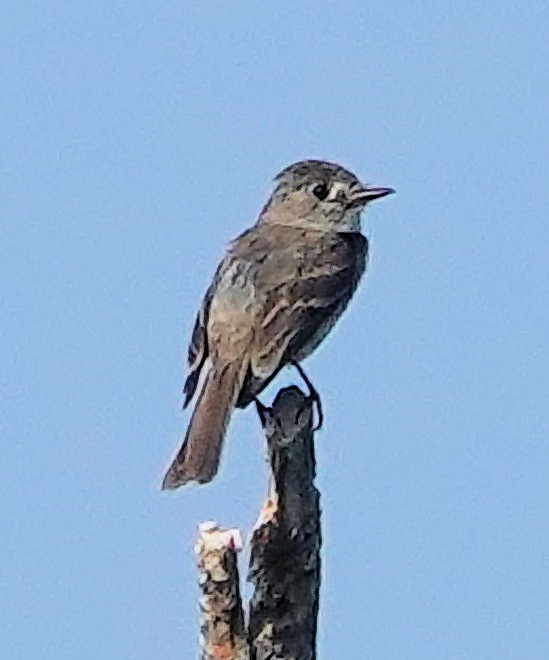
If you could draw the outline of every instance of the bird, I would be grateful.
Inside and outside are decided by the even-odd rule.
[[[231,242],[215,273],[197,314],[188,351],[188,375],[184,387],[184,408],[197,396],[184,441],[163,478],[162,489],[175,489],[189,482],[207,483],[216,475],[229,420],[235,408],[244,408],[251,404],[284,366],[299,365],[322,342],[346,308],[365,271],[368,258],[368,239],[361,233],[361,213],[369,203],[393,193],[393,188],[365,185],[349,170],[333,162],[310,159],[294,163],[283,169],[274,179],[274,190],[259,215],[256,223]]]

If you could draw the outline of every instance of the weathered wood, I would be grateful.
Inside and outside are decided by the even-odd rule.
[[[241,547],[240,533],[236,530],[222,530],[214,523],[204,523],[200,525],[196,551],[198,557],[199,581],[201,593],[200,601],[201,623],[201,660],[249,660],[249,649],[244,621],[244,617],[239,585],[239,575],[237,563],[237,553]]]
[[[314,485],[315,471],[313,416],[313,404],[311,398],[306,396],[295,386],[279,391],[271,409],[261,409],[272,473],[271,492],[264,506],[252,537],[249,576],[254,588],[250,604],[249,635],[253,660],[313,660],[316,656],[316,634],[320,580],[320,552],[321,542],[319,493]]]
[[[201,660],[316,660],[316,636],[320,580],[320,552],[321,542],[319,493],[314,484],[315,473],[313,397],[293,386],[281,390],[275,398],[272,408],[258,407],[266,437],[271,476],[268,496],[262,508],[251,539],[251,552],[248,578],[254,587],[249,607],[249,623],[246,631],[238,581],[237,554],[240,544],[238,530],[221,530],[214,524],[202,524],[198,544],[201,597]]]

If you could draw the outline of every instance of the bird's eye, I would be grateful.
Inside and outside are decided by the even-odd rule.
[[[328,194],[328,186],[324,183],[318,183],[312,190],[313,194],[320,200],[325,200]]]

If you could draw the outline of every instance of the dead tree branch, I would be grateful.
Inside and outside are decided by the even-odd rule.
[[[220,530],[215,523],[203,523],[200,527],[196,550],[198,556],[199,584],[201,592],[200,604],[201,618],[201,660],[249,660],[249,649],[244,621],[244,615],[240,593],[237,554],[241,547],[240,533],[236,530]]]
[[[320,580],[320,552],[321,542],[319,493],[314,484],[315,473],[313,397],[304,395],[296,386],[279,391],[271,408],[258,407],[266,437],[271,474],[269,492],[252,535],[250,563],[248,578],[254,587],[250,602],[247,635],[244,631],[235,553],[226,535],[232,532],[202,531],[199,542],[205,550],[200,551],[202,632],[202,660],[228,660],[248,658],[252,660],[316,660],[316,634]],[[216,535],[222,538],[213,542],[214,549],[208,549]],[[247,640],[246,655],[243,646],[246,636]]]

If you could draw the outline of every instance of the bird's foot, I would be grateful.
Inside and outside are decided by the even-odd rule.
[[[256,406],[256,409],[261,422],[262,427],[264,428],[266,424],[268,417],[269,408],[263,404],[256,395],[253,399]]]
[[[316,403],[318,420],[313,430],[314,431],[320,430],[323,424],[323,410],[320,395],[307,376],[300,364],[296,362],[292,362],[292,364],[297,370],[309,390],[308,399],[311,403]]]

